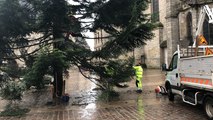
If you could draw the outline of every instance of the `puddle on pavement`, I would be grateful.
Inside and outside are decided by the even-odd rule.
[[[97,89],[96,90],[96,85],[90,81],[84,78],[80,73],[71,71],[70,78],[69,77],[66,81],[66,85],[65,90],[70,96],[70,98],[69,103],[64,105],[64,108],[71,109],[73,105],[74,108],[79,108],[83,110],[88,109],[94,110],[99,108],[108,107],[123,106],[131,104],[132,105],[137,105],[137,109],[139,113],[143,115],[144,113],[144,104],[147,104],[147,100],[144,101],[144,99],[148,99],[149,104],[155,104],[156,101],[160,101],[161,99],[159,98],[156,100],[155,96],[153,87],[151,86],[153,83],[158,84],[158,82],[162,82],[158,79],[155,79],[159,81],[155,81],[151,79],[153,76],[155,77],[161,75],[157,73],[156,76],[152,75],[150,79],[148,77],[144,77],[144,79],[148,79],[146,82],[145,80],[143,84],[144,86],[144,90],[142,94],[143,95],[138,95],[135,91],[135,81],[133,80],[128,83],[129,87],[118,89],[120,88],[116,88],[114,89],[120,93],[120,95],[119,99],[123,101],[118,101],[107,103],[102,103],[98,101],[97,100],[99,95],[101,91]],[[33,93],[29,93],[25,96],[23,104],[28,105],[26,106],[44,107],[47,102],[50,101],[50,98],[46,96],[50,96],[50,93],[46,92],[35,93],[31,92]],[[153,81],[152,84],[150,84],[150,81]],[[50,107],[52,106],[47,106]]]
[[[140,114],[140,119],[143,119],[144,117],[145,111],[144,113],[144,108],[143,103],[144,105],[143,101],[142,96],[138,96],[136,101],[137,103],[137,109],[139,116]]]
[[[92,104],[88,104],[85,108],[86,109],[96,109],[97,107],[95,103],[90,103]]]
[[[98,96],[96,91],[88,91],[90,92],[85,92],[80,94],[71,96],[71,97],[70,101],[72,105],[76,105],[80,106],[83,105],[87,105],[93,103],[97,100]]]
[[[94,103],[97,99],[98,95],[97,94],[98,91],[92,89],[96,88],[96,85],[89,80],[85,78],[79,73],[76,71],[71,71],[70,74],[70,78],[68,78],[65,91],[70,95],[70,104],[73,105],[79,106],[86,105],[91,104],[89,103]]]

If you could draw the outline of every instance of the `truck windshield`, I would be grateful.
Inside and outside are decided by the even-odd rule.
[[[178,53],[177,55],[176,53],[173,57],[169,67],[169,70],[173,71],[172,70],[177,68],[177,67]]]

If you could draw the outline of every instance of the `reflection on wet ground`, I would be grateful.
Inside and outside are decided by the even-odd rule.
[[[69,78],[66,81],[66,86],[65,91],[70,95],[70,99],[69,103],[65,104],[59,104],[54,106],[45,104],[51,100],[50,90],[45,90],[38,92],[36,91],[26,92],[22,104],[23,106],[27,106],[31,108],[31,112],[26,117],[22,119],[27,120],[30,118],[35,118],[38,120],[52,120],[56,118],[56,120],[106,120],[191,120],[192,117],[195,120],[205,120],[206,118],[203,111],[199,107],[194,107],[183,103],[180,97],[176,97],[174,102],[169,102],[166,96],[156,96],[154,90],[156,86],[164,84],[165,73],[157,69],[149,69],[144,71],[143,83],[143,90],[142,94],[136,93],[135,81],[133,80],[127,83],[129,87],[124,88],[120,88],[116,87],[114,88],[120,95],[118,100],[106,103],[97,100],[99,92],[101,91],[95,90],[96,86],[95,84],[86,79],[75,70],[71,70]],[[16,119],[15,117],[10,119]]]

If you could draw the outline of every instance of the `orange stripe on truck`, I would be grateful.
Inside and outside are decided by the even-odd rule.
[[[208,84],[209,80],[206,80],[205,83],[206,85],[210,84],[209,83]]]
[[[200,84],[203,84],[203,81],[205,80],[200,79]]]
[[[192,78],[192,82],[195,82],[194,78],[193,80]]]
[[[188,82],[201,84],[208,85],[212,85],[212,83],[210,79],[206,79],[194,78],[185,77],[181,77],[181,81]]]

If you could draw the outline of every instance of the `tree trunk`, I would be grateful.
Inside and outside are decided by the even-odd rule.
[[[54,69],[54,84],[53,82],[54,88],[54,97],[58,97],[62,96],[63,90],[63,75],[62,70],[55,68]]]
[[[62,96],[63,88],[63,68],[58,68],[53,65],[54,67],[53,66],[54,78],[54,95],[56,95],[58,97]],[[61,34],[62,34],[60,30],[59,30],[57,26],[54,26],[53,29],[53,39],[56,40],[61,38],[62,37]],[[57,43],[56,41],[53,45],[53,48],[56,49],[60,49],[61,45],[60,43],[61,43],[59,40]]]

